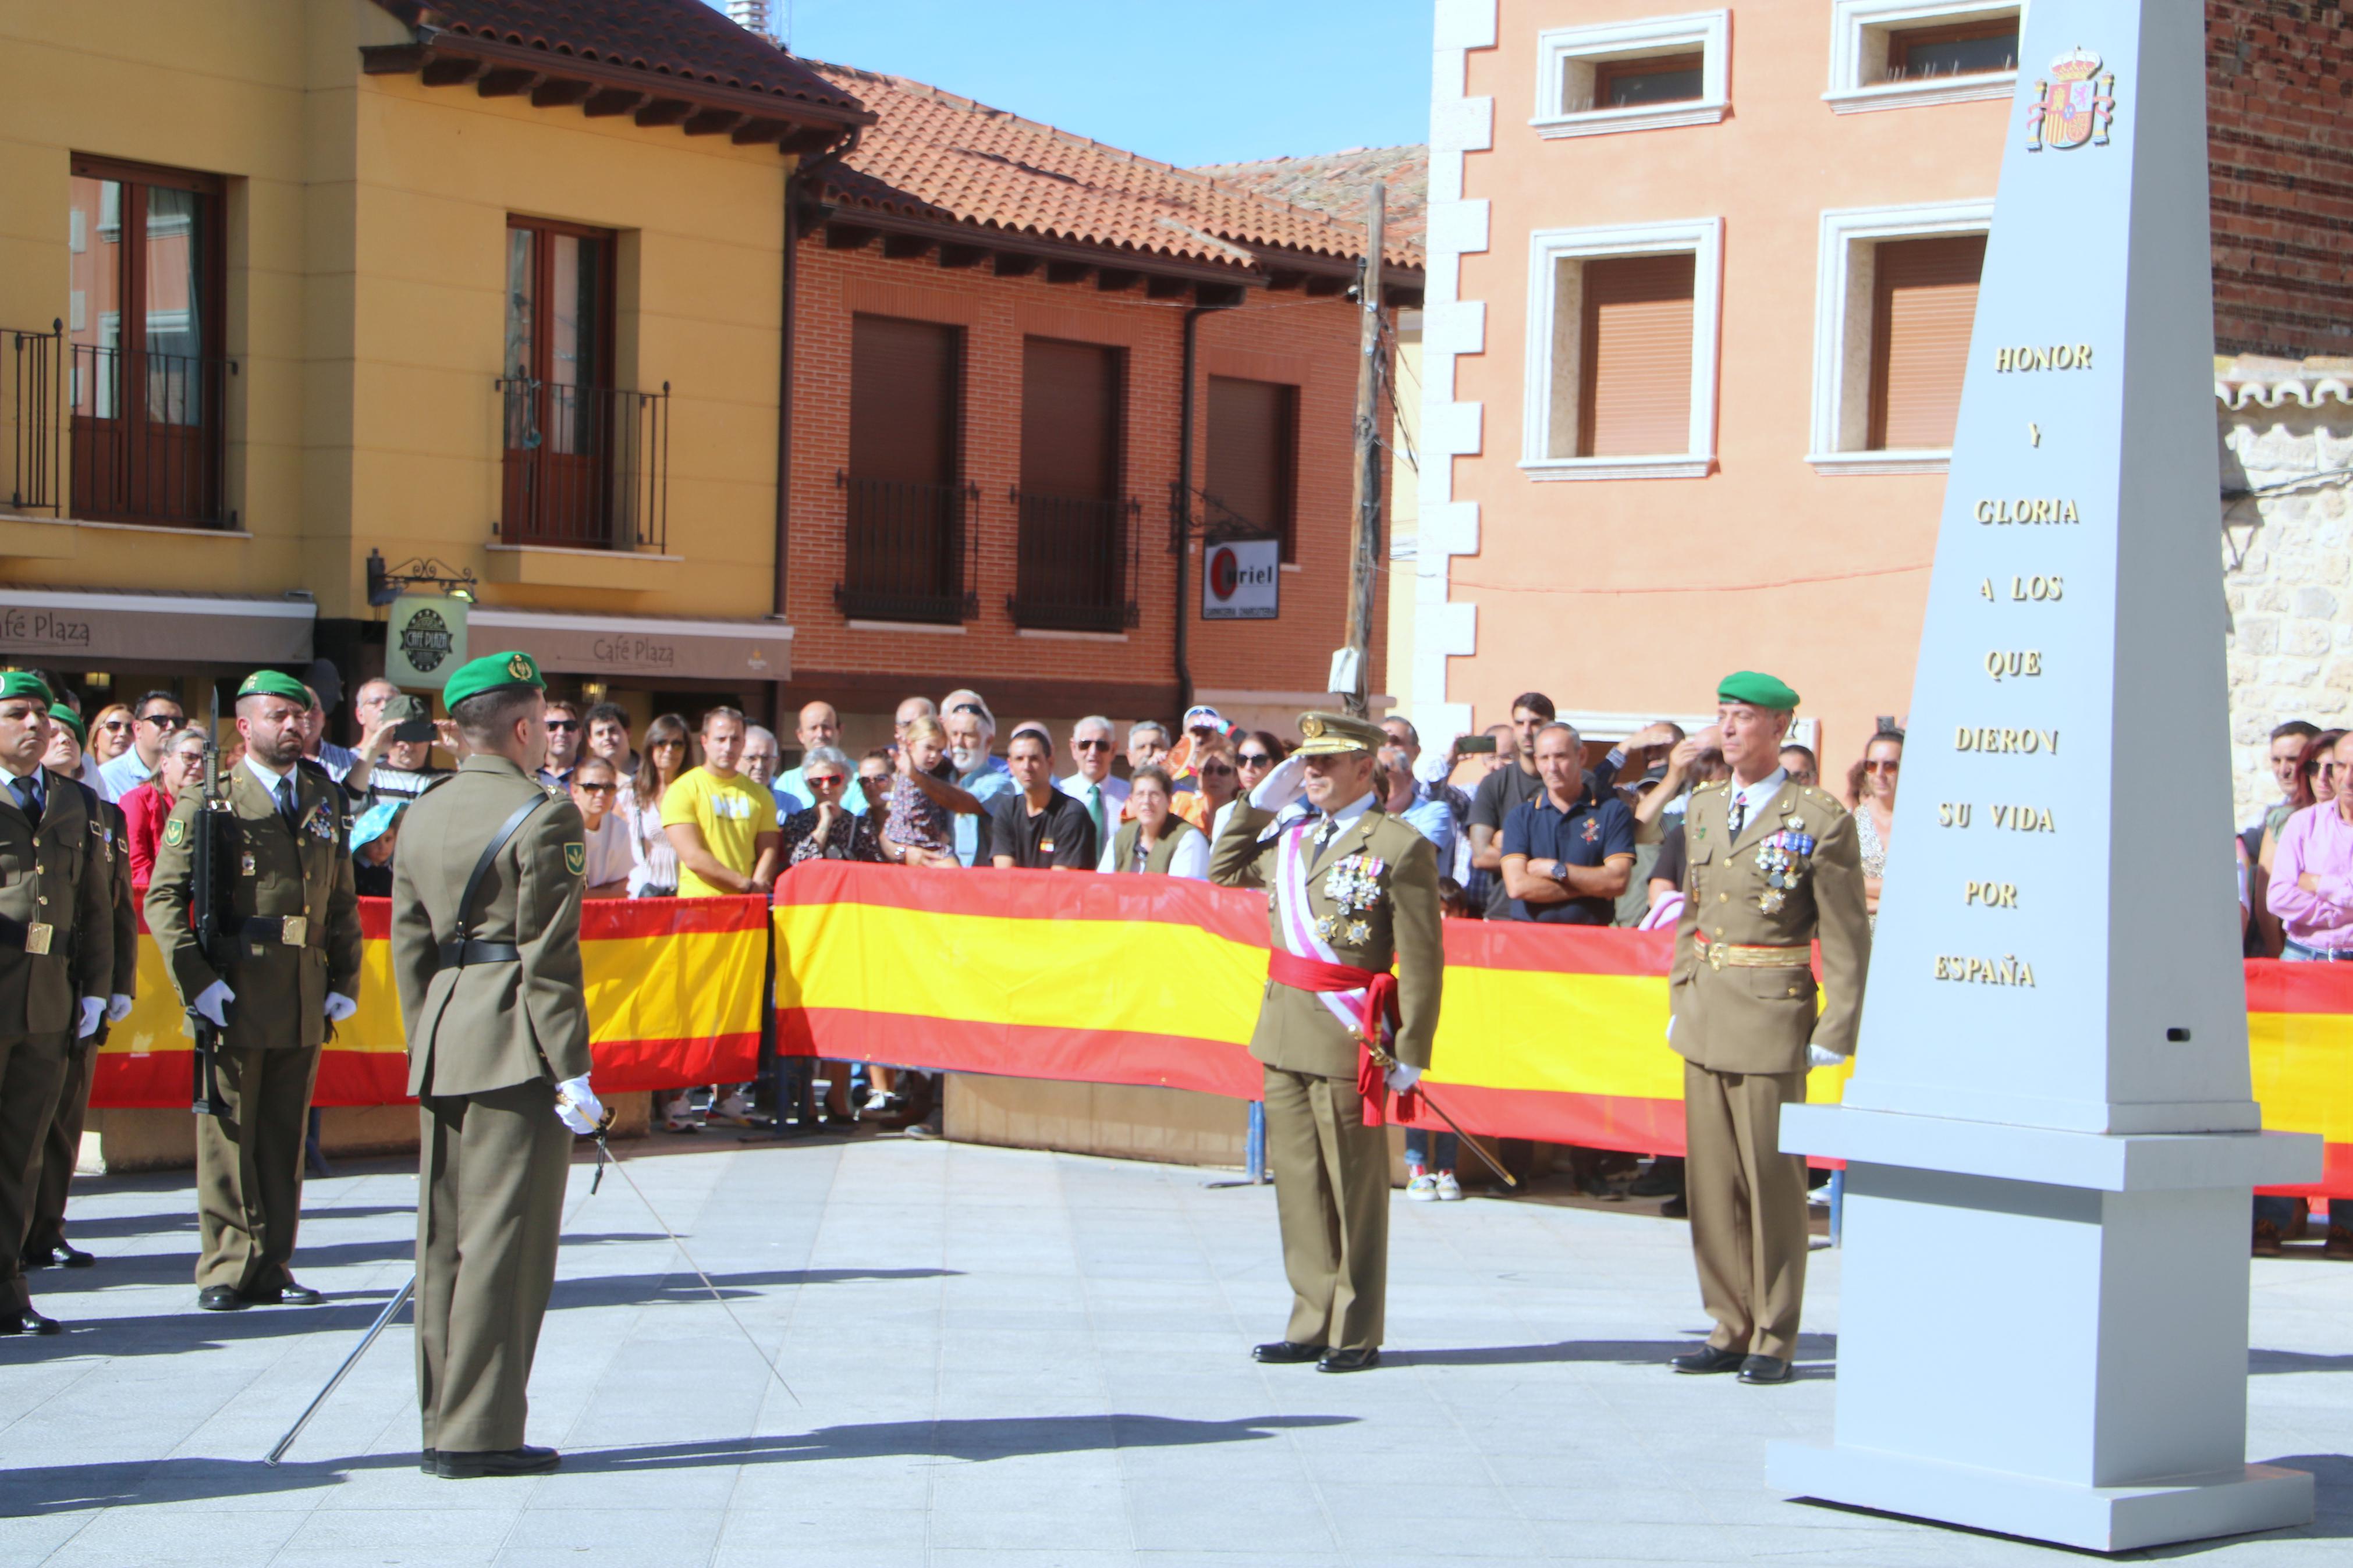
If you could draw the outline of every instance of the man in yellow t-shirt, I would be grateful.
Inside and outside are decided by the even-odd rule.
[[[704,714],[701,732],[703,763],[678,777],[662,795],[661,822],[679,862],[681,897],[696,897],[769,891],[782,858],[774,794],[736,770],[745,742],[745,718],[736,708],[721,706]]]

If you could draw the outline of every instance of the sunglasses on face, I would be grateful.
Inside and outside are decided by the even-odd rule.
[[[1242,767],[1257,767],[1269,765],[1272,761],[1271,757],[1264,753],[1241,753],[1238,760]]]
[[[1864,771],[1868,773],[1894,773],[1900,770],[1900,762],[1888,760],[1865,761]]]
[[[649,749],[655,751],[670,749],[685,749],[686,742],[680,740],[664,740],[650,743]]]
[[[575,731],[579,728],[578,721],[571,720],[547,719],[544,727],[551,731]]]
[[[575,789],[583,793],[596,794],[614,794],[617,786],[612,783],[580,783],[574,785]]]
[[[1091,752],[1097,751],[1109,752],[1112,748],[1112,742],[1104,739],[1084,739],[1072,741],[1074,750]]]
[[[841,774],[834,773],[804,773],[805,783],[812,786],[827,785],[839,787],[847,783]]]
[[[99,728],[111,731],[120,731],[131,729],[135,721],[126,719],[113,719],[101,721]]]
[[[1203,776],[1232,776],[1236,771],[1233,767],[1219,763],[1203,764],[1198,771]]]
[[[889,775],[881,773],[860,773],[858,782],[863,786],[872,789],[880,789],[887,787],[890,781]]]
[[[138,721],[153,725],[160,729],[166,729],[178,726],[184,721],[182,716],[176,713],[167,713],[158,712],[141,716]]]

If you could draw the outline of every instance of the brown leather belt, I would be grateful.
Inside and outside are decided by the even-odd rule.
[[[1726,968],[1810,968],[1812,944],[1779,945],[1702,942],[1706,961],[1715,971]]]

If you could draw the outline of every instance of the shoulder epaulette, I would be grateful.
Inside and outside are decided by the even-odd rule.
[[[1694,785],[1693,791],[1694,795],[1728,789],[1728,780],[1716,780]]]

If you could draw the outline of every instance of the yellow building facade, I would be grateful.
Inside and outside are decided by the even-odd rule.
[[[711,14],[712,29],[671,15],[663,72],[628,62],[644,39],[520,39],[448,26],[448,12],[369,0],[132,1],[0,9],[0,661],[133,678],[327,657],[347,670],[370,667],[369,556],[475,578],[475,641],[554,647],[553,669],[647,685],[784,679],[791,637],[774,612],[786,184],[800,157],[850,134],[861,112],[776,50]]]

